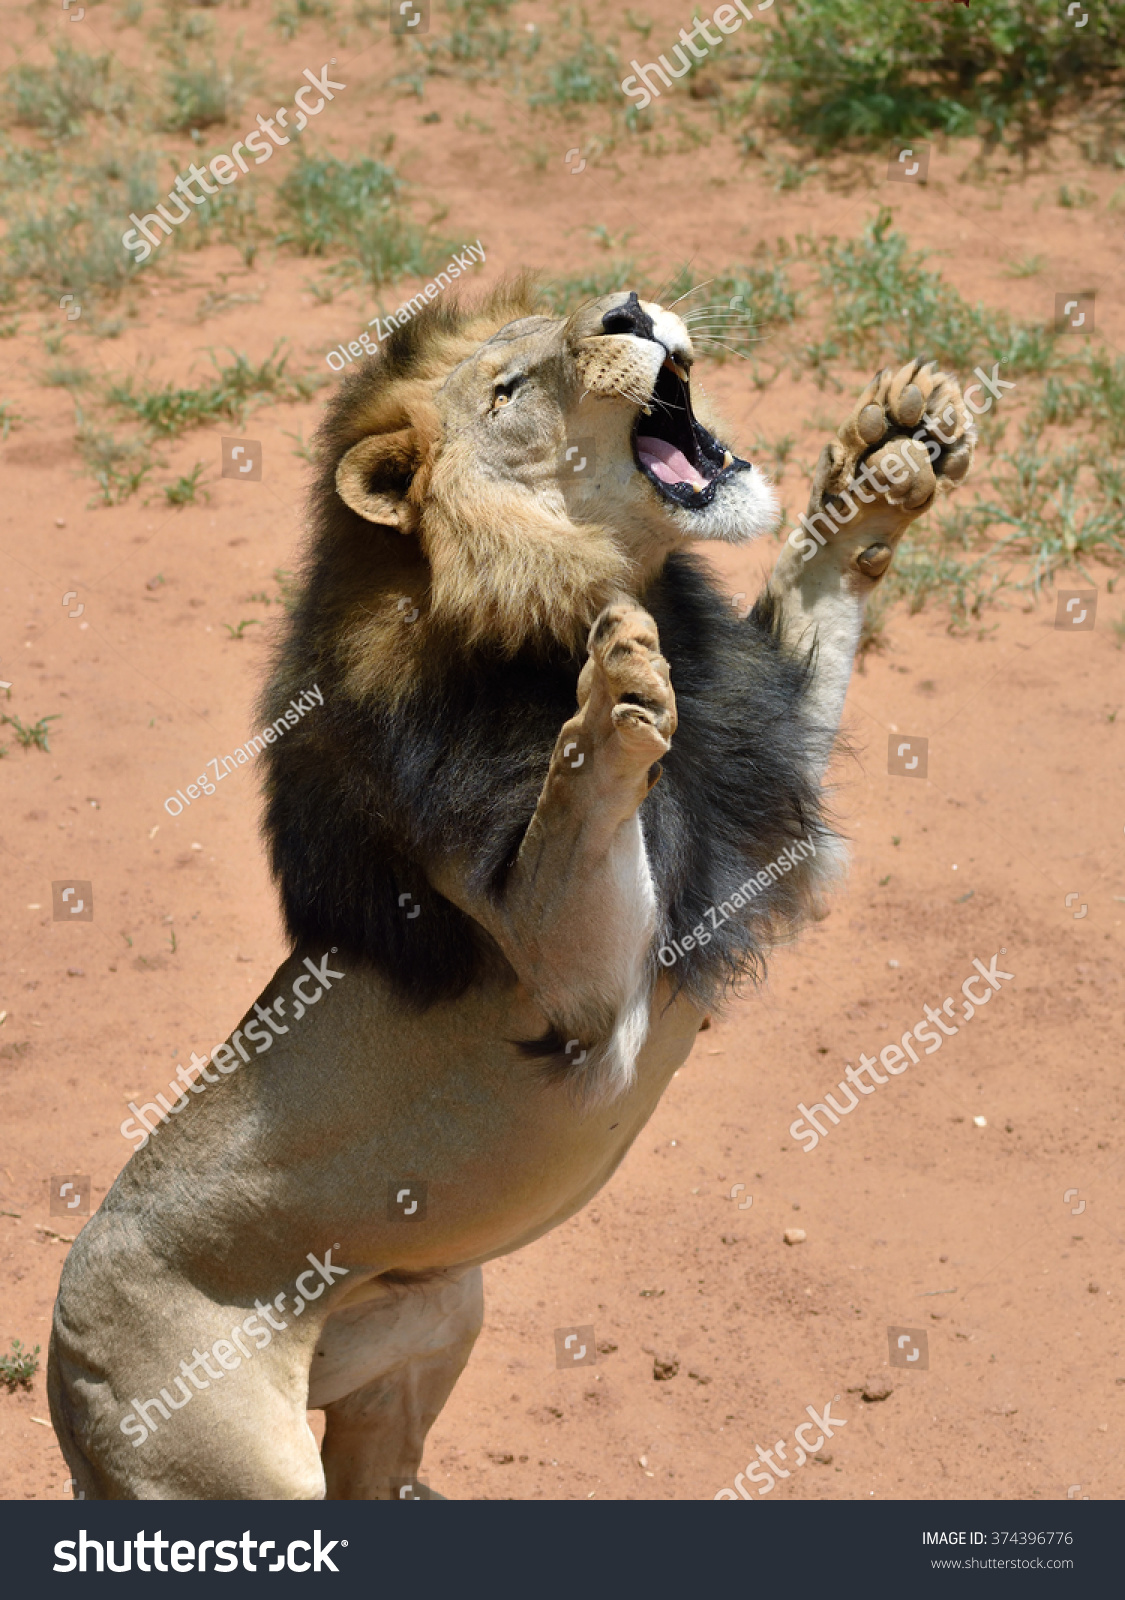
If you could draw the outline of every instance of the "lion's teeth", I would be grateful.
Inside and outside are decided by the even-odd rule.
[[[729,449],[725,451],[722,465],[724,470],[733,464],[733,456]]]
[[[677,377],[681,379],[684,383],[688,382],[689,375],[686,369],[669,356],[666,359],[663,365],[671,369]]]

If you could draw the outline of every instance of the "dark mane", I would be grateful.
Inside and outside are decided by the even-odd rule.
[[[423,1007],[461,994],[501,958],[477,925],[428,886],[421,863],[451,851],[466,853],[476,887],[498,896],[536,805],[559,729],[574,710],[580,660],[561,649],[503,659],[486,652],[434,652],[410,692],[391,703],[351,698],[324,642],[326,619],[318,614],[318,575],[314,568],[263,704],[267,720],[277,717],[291,694],[318,679],[325,704],[267,749],[264,829],[289,935],[298,945],[332,946],[382,972],[404,1000]],[[808,727],[801,710],[811,664],[782,647],[773,598],[764,594],[747,619],[739,619],[699,558],[675,554],[640,599],[656,622],[678,701],[679,725],[661,777],[640,810],[661,919],[652,955],[672,937],[682,938],[743,883],[803,837],[827,841],[816,771],[824,733]],[[801,918],[824,862],[798,865],[710,933],[710,940],[678,958],[673,974],[696,1001],[710,1007],[742,975],[760,976],[769,943]]]

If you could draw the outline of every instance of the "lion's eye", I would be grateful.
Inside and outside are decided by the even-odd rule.
[[[495,385],[492,406],[493,411],[510,404],[515,392],[525,380],[523,375],[518,375]]]

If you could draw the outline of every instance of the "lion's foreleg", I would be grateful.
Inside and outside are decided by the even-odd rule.
[[[842,713],[867,602],[890,567],[896,547],[910,524],[930,508],[939,491],[948,491],[963,479],[971,463],[975,432],[955,379],[914,361],[895,374],[885,370],[872,381],[818,462],[807,512],[782,549],[769,584],[781,604],[784,635],[791,648],[816,648],[813,679],[806,702],[809,724],[824,731],[821,769],[827,762]]]
[[[579,709],[559,733],[543,791],[498,904],[469,902],[449,870],[434,877],[436,888],[457,900],[492,933],[548,1025],[578,1052],[616,1038],[615,1050],[623,1064],[642,1042],[647,1021],[646,963],[657,908],[637,809],[655,780],[675,726],[674,698],[652,618],[634,604],[608,606],[590,632],[589,657],[578,682]]]

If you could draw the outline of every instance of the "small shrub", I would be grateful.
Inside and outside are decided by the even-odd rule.
[[[60,286],[79,296],[95,288],[118,289],[138,271],[134,257],[121,247],[122,222],[134,211],[144,216],[163,196],[156,186],[154,160],[146,153],[124,149],[64,169],[52,152],[32,162],[14,155],[10,147],[0,150],[0,214],[8,224],[0,273],[0,284],[14,285],[28,278],[57,299]]]
[[[528,96],[529,105],[559,108],[615,101],[619,96],[620,69],[616,51],[584,29],[576,47],[570,54],[548,65],[545,70],[546,86]]]
[[[221,68],[213,57],[205,66],[192,66],[182,61],[165,75],[166,110],[162,126],[169,131],[186,132],[230,122],[245,103],[247,83],[235,67]]]
[[[331,251],[339,252],[375,286],[407,276],[424,276],[446,256],[449,247],[405,216],[401,208],[402,182],[391,168],[370,157],[347,163],[334,157],[306,157],[304,153],[277,190],[277,202],[283,225],[277,241],[293,245],[302,255],[323,256]]]
[[[96,499],[89,504],[121,505],[138,491],[153,468],[146,446],[139,439],[119,440],[110,432],[96,430],[89,426],[79,411],[77,438],[80,451],[90,473],[100,488],[100,500]]]
[[[24,1349],[20,1340],[14,1338],[11,1343],[11,1353],[0,1355],[0,1382],[5,1383],[10,1393],[18,1386],[30,1388],[31,1381],[39,1367],[38,1357],[41,1347],[37,1344],[30,1352]]]
[[[919,4],[919,0],[789,0],[775,9],[773,25],[759,36],[767,80],[775,88],[774,115],[790,134],[825,149],[844,141],[868,144],[936,131],[954,135],[982,131],[990,142],[1009,141],[1025,152],[1048,134],[1063,109],[1080,108],[1095,90],[1113,88],[1120,80],[1125,32],[1125,0],[1109,0],[1088,10],[1088,20],[1080,30],[1068,24],[1056,0],[972,0],[971,5]]]
[[[55,46],[53,69],[22,63],[7,72],[7,98],[13,109],[15,121],[59,141],[75,137],[83,131],[87,115],[92,112],[107,116],[121,116],[127,104],[128,92],[116,79],[111,55],[92,56],[64,42]]]

